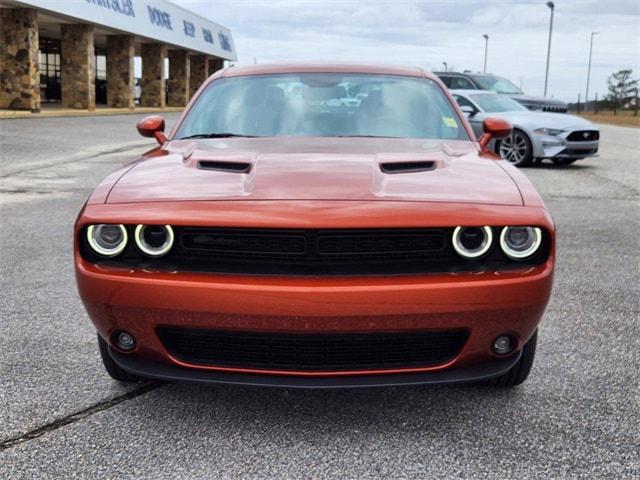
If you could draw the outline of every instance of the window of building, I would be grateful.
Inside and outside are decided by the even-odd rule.
[[[95,55],[95,96],[97,104],[107,104],[107,82],[106,59],[106,52],[96,48]]]
[[[39,43],[38,60],[38,64],[40,80],[40,86],[41,102],[46,103],[61,102],[60,41],[55,39],[40,38]]]

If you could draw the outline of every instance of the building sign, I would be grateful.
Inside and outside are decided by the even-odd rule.
[[[234,46],[230,30],[165,0],[81,0],[69,1],[47,0],[20,0],[14,2],[28,7],[32,7],[76,19],[80,22],[85,22],[121,31],[160,42],[215,56],[229,60],[237,60]]]

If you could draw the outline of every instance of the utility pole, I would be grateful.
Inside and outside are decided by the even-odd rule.
[[[586,88],[585,97],[585,111],[587,110],[588,106],[589,85],[590,83],[590,76],[592,60],[592,55],[593,43],[594,35],[596,35],[600,33],[598,32],[591,32],[589,53],[588,68]]]
[[[485,45],[484,64],[483,73],[486,73],[487,71],[487,65],[488,47],[488,43],[489,37],[487,34],[483,34],[483,38],[485,39]]]
[[[544,90],[544,97],[548,96],[547,95],[548,87],[548,82],[549,68],[550,58],[551,44],[553,24],[554,13],[554,9],[555,5],[552,1],[548,1],[546,4],[547,7],[549,7],[551,12],[550,17],[549,35],[548,42],[548,48],[546,64],[546,68]]]

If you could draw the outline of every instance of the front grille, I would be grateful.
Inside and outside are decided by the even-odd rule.
[[[597,148],[593,149],[575,148],[567,148],[562,151],[561,151],[559,155],[592,155],[596,153],[597,153],[598,149]]]
[[[463,330],[405,332],[371,333],[343,333],[339,334],[311,333],[272,333],[198,329],[173,327],[159,327],[156,333],[167,351],[178,360],[197,365],[289,371],[352,371],[356,370],[425,367],[444,363],[452,359],[460,352],[468,337],[468,332]]]
[[[584,130],[582,131],[575,131],[568,135],[567,138],[568,141],[574,141],[578,142],[585,141],[594,141],[599,140],[599,130]]]
[[[547,112],[560,113],[566,113],[569,109],[565,106],[555,105],[551,106],[549,105],[545,105],[542,110]]]
[[[112,259],[100,258],[89,248],[84,233],[80,236],[81,253],[85,259],[107,266],[142,269],[149,271],[165,271],[255,275],[291,275],[314,276],[420,274],[477,271],[494,271],[526,267],[543,263],[548,256],[549,238],[545,231],[543,246],[537,254],[525,261],[513,261],[502,254],[496,240],[487,255],[479,259],[467,260],[457,255],[451,245],[452,228],[391,229],[250,229],[198,227],[175,227],[174,229],[176,241],[168,255],[156,259],[143,256],[131,243],[121,255]],[[500,229],[494,228],[494,238],[498,238]],[[131,238],[133,227],[128,226]]]

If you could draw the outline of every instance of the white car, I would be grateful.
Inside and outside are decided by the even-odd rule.
[[[547,158],[552,160],[555,164],[566,165],[585,158],[597,156],[600,132],[594,124],[580,117],[568,114],[531,111],[512,99],[492,92],[475,90],[455,90],[452,94],[474,130],[478,139],[482,134],[482,121],[488,117],[500,118],[511,122],[514,132],[508,137],[490,146],[505,160],[519,167]]]

